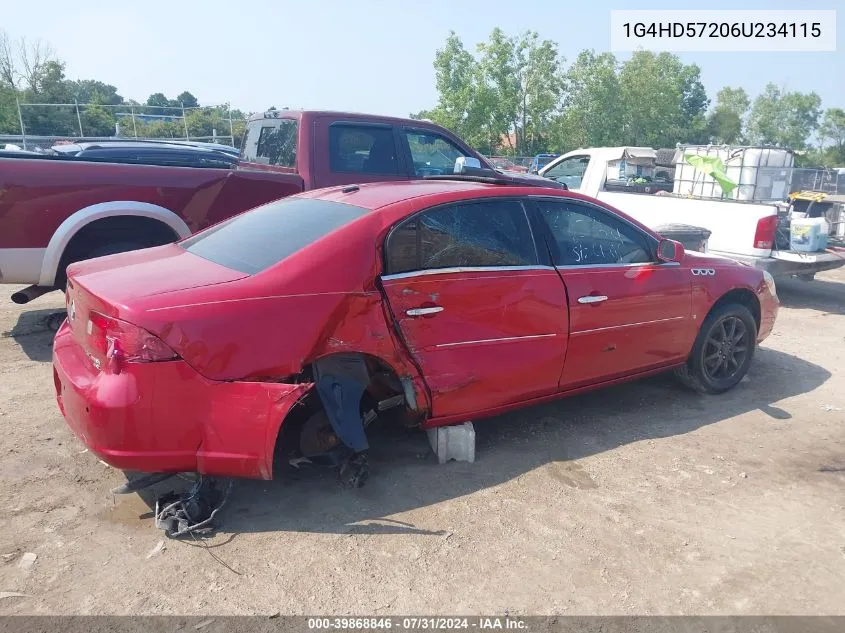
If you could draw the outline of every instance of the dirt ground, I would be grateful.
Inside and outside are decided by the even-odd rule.
[[[362,490],[344,490],[329,473],[311,473],[292,481],[238,482],[218,533],[206,542],[167,541],[153,525],[149,509],[136,495],[114,497],[109,490],[124,481],[123,475],[99,462],[68,430],[55,405],[46,317],[63,303],[60,294],[47,295],[24,307],[11,304],[7,286],[0,301],[0,591],[26,594],[0,597],[0,614],[492,614],[845,614],[845,272],[836,271],[809,283],[789,280],[778,285],[783,305],[774,334],[759,350],[747,380],[727,395],[706,397],[689,393],[665,375],[477,423],[477,463],[437,464],[422,433],[392,432],[375,445],[371,478]],[[26,570],[24,553],[38,555]]]

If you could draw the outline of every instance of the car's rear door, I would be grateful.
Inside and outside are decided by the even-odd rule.
[[[312,163],[313,189],[355,183],[389,181],[410,179],[404,153],[401,149],[397,130],[391,123],[353,119],[339,120],[330,116],[321,116],[314,119],[311,159]]]
[[[597,205],[578,200],[535,199],[533,203],[542,224],[547,230],[546,238],[552,250],[552,258],[567,287],[570,324],[568,351],[560,385],[565,389],[602,381],[679,362],[689,354],[695,333],[691,317],[691,284],[685,269],[676,263],[659,263],[655,256],[656,240],[619,216]]]
[[[392,229],[385,242],[385,274],[380,278],[390,310],[431,391],[434,418],[470,414],[556,391],[567,343],[568,322],[565,288],[553,266],[542,265],[522,201],[514,199],[490,199],[439,206],[416,214]]]

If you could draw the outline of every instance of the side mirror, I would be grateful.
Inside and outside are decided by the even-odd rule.
[[[662,262],[679,262],[683,259],[685,251],[683,245],[676,241],[668,239],[663,239],[658,243],[657,253],[658,259]]]
[[[460,156],[456,159],[453,172],[455,174],[464,174],[469,169],[481,169],[481,163],[477,158]]]

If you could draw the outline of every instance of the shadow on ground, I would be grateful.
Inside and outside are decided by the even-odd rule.
[[[828,314],[845,315],[845,283],[819,279],[812,281],[804,281],[792,278],[778,280],[777,285],[778,295],[782,305],[789,308],[812,309]]]
[[[549,476],[566,485],[583,489],[596,486],[576,460],[639,441],[680,435],[755,410],[777,420],[791,420],[791,413],[776,405],[779,401],[811,391],[827,381],[831,374],[825,369],[794,356],[763,347],[758,350],[748,378],[730,393],[719,396],[700,396],[679,386],[668,374],[569,398],[477,422],[476,463],[437,464],[423,432],[391,428],[382,429],[371,438],[371,477],[364,487],[353,491],[341,488],[333,471],[301,470],[271,482],[239,480],[222,518],[221,533],[284,531],[349,534],[394,534],[425,535],[446,533],[448,525],[432,530],[385,517],[453,499],[496,486],[539,468],[546,468]],[[835,282],[787,280],[778,285],[783,306],[821,310],[831,314],[845,314],[845,284]],[[14,338],[30,359],[49,362],[54,328],[64,313],[53,309],[22,312],[14,329],[1,335]]]
[[[446,501],[498,485],[543,466],[554,479],[572,487],[589,488],[597,486],[575,460],[638,441],[680,435],[757,409],[778,420],[791,419],[790,413],[774,405],[780,400],[811,391],[831,377],[828,370],[790,355],[764,348],[759,350],[748,379],[731,392],[718,396],[699,396],[679,386],[669,374],[529,408],[476,423],[476,462],[438,465],[422,432],[388,428],[372,438],[371,477],[363,489],[344,490],[330,471],[309,470],[274,482],[238,481],[222,523],[221,533],[282,531],[332,533],[432,535],[446,532],[447,524],[434,531],[383,517]]]
[[[51,309],[30,310],[21,312],[15,325],[10,331],[1,333],[0,336],[14,339],[20,346],[29,359],[42,362],[50,361],[52,357],[52,344],[55,333],[66,316],[65,310]]]

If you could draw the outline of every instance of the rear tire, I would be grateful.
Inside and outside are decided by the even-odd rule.
[[[715,309],[707,317],[702,325],[686,365],[676,371],[676,376],[687,386],[700,393],[717,394],[725,392],[736,386],[746,374],[752,361],[756,344],[757,328],[755,320],[748,308],[740,304],[726,304]]]

